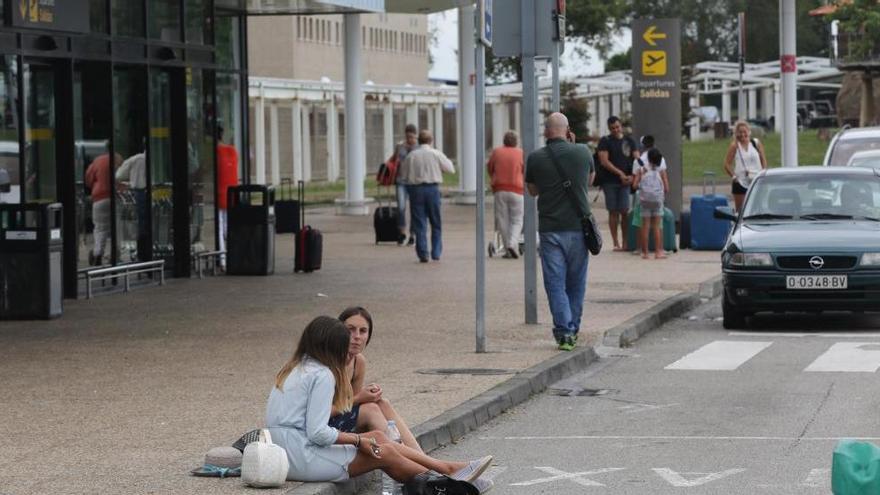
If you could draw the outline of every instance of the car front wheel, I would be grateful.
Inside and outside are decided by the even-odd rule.
[[[728,300],[726,296],[722,296],[722,304],[723,326],[725,329],[732,330],[745,328],[747,326],[746,321],[746,314],[743,312],[736,309]]]

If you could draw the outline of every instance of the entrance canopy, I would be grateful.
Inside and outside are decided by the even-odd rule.
[[[217,5],[222,8],[246,11],[250,15],[324,14],[335,13],[394,13],[427,14],[457,8],[461,2],[460,0],[218,0]]]

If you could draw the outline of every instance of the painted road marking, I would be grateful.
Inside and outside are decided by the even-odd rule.
[[[820,356],[803,371],[809,372],[863,372],[874,373],[880,366],[880,344],[874,343],[845,342],[833,344],[830,349]]]
[[[705,345],[666,367],[667,370],[717,370],[730,371],[735,370],[740,366],[774,343],[773,342],[753,341],[729,341],[719,340]]]
[[[761,337],[804,338],[808,337],[829,338],[880,338],[880,332],[850,333],[813,333],[763,332],[755,332],[733,331],[728,333],[728,336],[737,337]]]
[[[807,478],[802,484],[801,486],[819,488],[831,486],[831,469],[823,468],[821,469],[812,469]]]
[[[604,487],[605,485],[596,481],[584,477],[623,470],[626,468],[607,468],[581,472],[570,473],[551,467],[536,467],[534,468],[554,476],[510,484],[513,486],[529,486],[563,480],[569,480],[582,486],[595,487]]]
[[[849,435],[829,437],[804,437],[782,436],[689,436],[655,435],[643,436],[603,435],[571,435],[569,436],[506,436],[502,437],[486,436],[478,437],[482,440],[532,441],[587,440],[634,440],[638,441],[653,440],[704,441],[775,441],[790,442],[794,441],[809,442],[813,441],[820,442],[829,442],[855,438],[865,441],[880,441],[880,437],[864,437],[856,435]]]
[[[653,468],[652,470],[671,485],[675,487],[693,487],[700,486],[732,476],[746,471],[746,469],[740,468],[729,469],[721,472],[711,473],[679,473],[668,468]],[[689,475],[686,479],[684,475]]]

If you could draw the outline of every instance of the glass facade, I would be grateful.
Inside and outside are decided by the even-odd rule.
[[[54,17],[65,24],[41,24],[28,20],[54,18],[48,15],[0,18],[0,33],[16,42],[0,45],[0,167],[7,171],[13,184],[8,192],[0,192],[0,202],[61,202],[64,208],[64,264],[65,296],[76,297],[81,293],[77,271],[89,267],[162,259],[173,276],[190,276],[195,253],[217,250],[216,151],[219,137],[238,151],[241,177],[247,177],[246,133],[247,129],[244,13],[242,3],[223,0],[67,0],[63,2],[29,2],[25,8],[58,9]],[[37,38],[55,40],[54,44],[32,44]]]

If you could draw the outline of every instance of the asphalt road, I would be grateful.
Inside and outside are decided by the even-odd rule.
[[[880,383],[875,372],[880,366],[880,316],[835,314],[774,316],[757,319],[749,332],[728,332],[720,326],[720,300],[714,300],[643,338],[631,349],[601,348],[602,359],[579,375],[555,384],[552,389],[484,426],[456,444],[434,454],[444,458],[473,458],[492,452],[496,461],[487,473],[494,481],[496,494],[572,494],[595,493],[622,494],[829,494],[832,451],[840,438],[861,438],[880,444]]]

